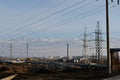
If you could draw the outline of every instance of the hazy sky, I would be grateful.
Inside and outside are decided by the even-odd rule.
[[[83,34],[85,26],[87,29],[87,33],[94,33],[97,23],[98,20],[100,22],[100,26],[102,30],[104,39],[106,34],[105,13],[105,0],[0,0],[0,40],[7,40],[16,39],[31,38],[58,39],[73,40],[76,38],[81,38],[82,33]],[[120,34],[119,30],[120,30],[119,24],[120,20],[120,5],[117,5],[117,0],[113,0],[115,1],[112,3],[110,1],[112,0],[109,0],[110,23],[110,38],[120,38]],[[52,51],[51,48],[47,46],[45,49],[48,49],[48,51],[55,54],[55,52],[63,53],[67,52],[63,49],[62,48],[64,47]],[[77,47],[72,47],[73,50],[70,51],[73,53],[79,52],[80,49]],[[65,42],[63,46],[67,46]],[[59,52],[62,50],[64,52]],[[44,49],[42,49],[43,51],[44,54]],[[48,45],[51,43],[47,44]]]
[[[1,39],[10,39],[28,37],[33,38],[31,37],[40,38],[62,38],[73,39],[77,37],[83,33],[84,29],[84,27],[87,27],[87,33],[94,32],[96,26],[96,22],[99,21],[100,21],[100,25],[103,31],[104,34],[105,32],[105,0],[0,0],[0,30],[1,34],[0,35]],[[120,6],[115,4],[117,3],[116,0],[115,1],[114,3],[110,3],[110,30],[112,33],[111,35],[119,36],[119,25],[120,15],[119,17],[120,11]]]

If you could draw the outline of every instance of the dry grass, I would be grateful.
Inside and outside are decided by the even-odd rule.
[[[1,64],[0,67],[0,74],[6,74],[4,75],[11,74],[16,74],[16,73],[18,74],[16,78],[12,80],[100,80],[105,77],[106,77],[106,73],[103,71],[93,70],[95,71],[84,69],[85,70],[77,69],[68,69],[61,71],[49,71],[48,69],[44,69],[36,66],[37,65],[22,64]]]

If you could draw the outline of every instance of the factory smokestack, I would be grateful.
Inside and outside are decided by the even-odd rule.
[[[67,42],[67,63],[69,60],[69,44]]]

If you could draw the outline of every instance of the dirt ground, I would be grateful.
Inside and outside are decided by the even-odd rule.
[[[23,75],[25,74],[19,75],[14,79],[12,80],[99,80],[103,79],[103,76],[97,76],[97,77],[86,74],[87,75],[83,75],[76,73],[78,74],[74,73],[70,74],[71,73],[67,74],[42,74],[28,75]]]
[[[68,69],[61,71],[49,71],[48,69],[44,69],[37,66],[38,65],[22,64],[0,64],[0,78],[13,74],[17,74],[17,76],[12,80],[100,80],[104,78],[108,77],[104,71],[98,71],[94,70],[96,71],[89,70],[83,69],[85,70],[77,69],[79,70],[72,69]]]

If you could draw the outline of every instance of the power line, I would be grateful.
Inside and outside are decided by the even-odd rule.
[[[104,7],[105,9],[105,4],[102,5],[93,9],[87,11],[79,14],[75,16],[70,18],[67,20],[65,21],[67,22],[63,21],[63,24],[69,23],[74,21],[76,20],[72,20],[77,17],[79,20],[90,16],[102,11],[103,10],[105,10]],[[110,8],[114,8],[112,7],[114,6],[110,7]],[[84,16],[79,16],[82,15]],[[101,10],[99,10],[100,8]],[[86,15],[86,13],[87,13],[87,14]],[[81,18],[78,18],[79,17]]]
[[[74,9],[63,14],[55,18],[59,18],[68,14],[70,14],[74,12],[87,6],[93,3],[94,2],[96,1],[93,1],[89,2],[86,4]]]
[[[93,3],[93,1],[88,3],[84,5],[79,7],[79,8],[76,8],[76,9],[80,9],[87,6],[89,4]],[[76,16],[75,17],[81,16],[80,15],[85,15],[86,14],[86,12],[83,13]],[[29,33],[28,35],[35,33],[35,32],[31,32],[31,33]],[[61,16],[61,15],[57,17],[60,17],[60,16],[62,17],[62,16],[65,15],[66,13]],[[92,11],[92,10],[87,11],[88,14],[90,11]],[[73,19],[74,17],[71,18],[70,19]],[[74,10],[71,10],[74,11]],[[67,14],[69,14],[67,13]],[[64,23],[64,21],[63,22]],[[98,7],[99,8],[99,7]],[[68,19],[69,20],[69,19]],[[67,20],[66,20],[67,21]]]
[[[45,13],[53,9],[54,8],[58,7],[59,6],[60,6],[68,1],[69,0],[65,0],[61,2],[52,7],[51,8],[44,11],[33,17],[32,19],[39,16],[40,15]],[[16,32],[24,29],[22,28],[26,28],[25,29],[31,25],[35,23],[33,21],[33,23],[19,28],[16,29],[12,32]],[[6,34],[9,34],[10,32],[7,33],[5,32],[0,34],[1,35],[2,35],[6,33]],[[30,20],[30,19],[29,18],[29,20]]]
[[[72,22],[75,17],[79,18],[77,17],[83,18],[87,17],[91,15],[93,14],[91,12],[91,14],[89,12],[90,10],[87,12],[85,13],[89,13],[89,14],[86,15],[87,14],[83,13],[84,15],[83,16],[79,16],[83,14],[82,13],[79,15],[74,16],[71,18],[70,18],[67,20],[66,21],[64,20],[62,24],[60,22],[61,25],[65,25],[64,24]],[[85,7],[85,5],[88,6],[86,5],[91,3],[92,2],[88,3],[78,8],[76,8],[76,10],[83,7]],[[27,35],[27,36],[32,34],[32,35],[37,32],[32,32],[28,34]],[[93,13],[95,14],[99,12],[100,11],[96,11],[96,12]],[[62,15],[67,15],[69,13],[66,13]],[[33,29],[31,28],[33,27],[29,28],[29,29]],[[75,11],[75,10],[71,10],[74,11]],[[17,36],[16,33],[15,35]],[[27,28],[26,30],[28,30]],[[24,31],[24,30],[23,29],[23,31]],[[18,31],[18,33],[19,33],[19,32]]]
[[[25,31],[26,28],[28,27],[28,28],[33,25],[37,23],[45,20],[58,14],[63,12],[64,11],[69,9],[79,4],[84,2],[85,1],[87,0],[83,0],[78,2],[77,2],[67,7],[56,12],[50,15],[44,17],[40,19],[35,21],[32,23],[22,27],[22,29],[20,28],[17,30],[20,31],[16,33],[18,33],[22,30],[23,31]]]
[[[55,5],[55,6],[51,7],[50,9],[48,9],[38,14],[38,15],[34,16],[33,18],[38,17],[40,15],[47,13],[48,11],[52,10],[53,8],[56,8],[56,7],[60,6],[69,0],[65,0]],[[42,18],[28,25],[24,26],[22,28],[26,28],[29,27],[31,25],[35,24],[36,23],[45,19],[45,18]],[[18,32],[21,28],[19,28],[17,29]],[[28,26],[26,27],[26,26]],[[47,18],[47,17],[46,18]]]
[[[104,8],[106,6],[102,5],[102,6],[100,6],[94,9],[88,10],[89,11],[84,12],[70,18],[69,18],[69,20],[66,20],[67,22],[63,21],[64,23],[63,24],[69,23],[73,21],[72,19],[76,18],[77,17],[77,18],[80,17],[79,19],[81,19],[93,15],[101,11],[101,10],[104,10],[102,8]],[[101,10],[98,9],[101,9]],[[71,20],[69,21],[69,20]],[[82,15],[82,16],[81,16]]]
[[[82,16],[81,15],[79,19],[83,19],[92,15],[97,14],[97,13],[103,11],[101,10],[94,12],[93,13]],[[58,26],[57,24],[57,27],[60,26],[67,24],[76,20],[69,20],[69,21],[62,23],[61,22]],[[27,34],[23,36],[20,36],[22,37],[26,37],[34,34],[38,32],[39,32],[41,31],[36,31],[34,32],[35,31],[32,32]],[[52,26],[50,27],[52,28],[56,27],[54,26],[56,25]],[[48,29],[47,28],[47,30],[48,30]],[[45,32],[45,31],[44,30],[44,32]],[[20,37],[19,37],[19,38],[20,38]]]

